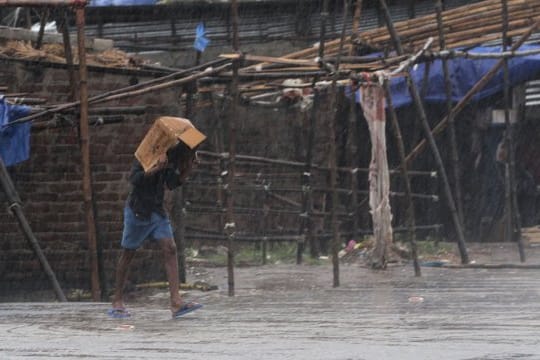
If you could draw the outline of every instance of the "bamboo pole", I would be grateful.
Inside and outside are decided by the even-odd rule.
[[[97,250],[96,229],[95,216],[93,206],[93,201],[90,156],[90,138],[88,120],[88,96],[86,58],[85,49],[85,36],[84,32],[85,20],[85,12],[83,7],[75,9],[78,38],[79,64],[79,75],[80,87],[79,91],[80,99],[80,120],[79,124],[80,130],[80,141],[82,160],[83,192],[86,217],[88,242],[88,249],[90,262],[91,276],[91,287],[92,297],[94,301],[100,301],[101,297]]]
[[[228,296],[235,296],[234,271],[234,248],[235,232],[236,228],[234,210],[234,187],[236,144],[236,122],[239,97],[238,86],[238,72],[240,65],[238,60],[233,62],[233,75],[231,85],[231,93],[232,101],[228,124],[229,157],[228,162],[227,212],[227,222],[225,225],[225,230],[228,236],[228,254],[227,258],[228,280]],[[233,33],[232,43],[234,51],[239,52],[238,15],[238,0],[231,0],[231,18]]]
[[[249,155],[237,155],[236,157],[237,163],[246,163],[256,162],[260,164],[279,165],[302,168],[305,166],[305,163],[280,159],[274,159]],[[202,150],[198,152],[201,156],[207,156],[216,158],[221,160],[229,158],[229,154],[222,152],[218,153]],[[408,173],[409,176],[423,176],[432,177],[437,175],[437,173],[433,171],[409,170]],[[324,171],[329,171],[331,168],[322,166],[316,164],[312,164],[313,169]],[[353,168],[347,167],[337,167],[337,172],[349,173]],[[369,172],[369,168],[355,168],[357,171],[367,173]],[[390,175],[401,175],[400,170],[391,170]]]
[[[409,69],[407,69],[407,80],[410,92],[413,99],[424,130],[437,165],[444,187],[444,191],[450,210],[452,219],[458,238],[458,246],[460,253],[462,263],[467,264],[469,260],[466,247],[464,234],[458,216],[457,211],[451,189],[448,180],[445,167],[430,127],[423,104],[415,84],[411,79]],[[392,20],[385,0],[379,0],[386,20],[387,26],[393,40],[395,49],[399,55],[403,54],[403,50],[401,42],[393,26]]]
[[[449,116],[449,128],[452,171],[456,204],[459,219],[462,226],[464,226],[464,220],[463,201],[461,187],[461,182],[458,150],[455,126],[455,117],[450,115]],[[451,114],[452,106],[452,86],[447,59],[442,59],[443,72],[445,81],[446,101],[447,110],[448,114]],[[444,24],[442,18],[442,0],[437,0],[436,7],[435,5],[437,22],[439,31],[439,48],[446,51],[446,43],[444,29]]]
[[[178,251],[177,253],[179,273],[179,279],[181,283],[187,283],[187,277],[186,269],[185,240],[186,226],[185,222],[186,218],[185,213],[186,208],[185,205],[185,191],[187,184],[186,182],[180,187],[174,190],[173,197],[173,212],[175,220],[175,225],[174,238],[177,245]],[[193,97],[188,94],[186,101],[184,112],[185,118],[190,119],[192,115],[193,101]]]
[[[351,200],[350,200],[352,223],[352,234],[353,239],[358,240],[359,215],[358,202],[358,173],[359,173],[357,165],[354,161],[355,157],[353,150],[358,143],[355,130],[353,131],[357,126],[358,116],[357,112],[356,95],[355,90],[351,88],[349,120],[347,135],[347,147],[349,156],[349,160],[348,162],[351,167],[350,177],[351,179]],[[353,20],[351,40],[357,39],[359,34],[362,5],[362,0],[356,0],[355,9],[353,16]],[[349,58],[354,52],[354,47],[351,41],[349,52]],[[341,61],[348,61],[343,56]]]
[[[210,75],[218,73],[228,68],[230,64],[226,63],[222,60],[218,60],[206,64],[200,65],[190,69],[184,70],[145,82],[123,88],[110,91],[92,97],[88,99],[88,104],[95,104],[132,97],[145,94],[154,91],[181,85],[191,82]],[[9,124],[13,125],[29,121],[48,115],[76,108],[80,106],[80,101],[75,101],[69,103],[57,105],[49,109],[44,110],[16,120]],[[186,75],[203,67],[204,70],[194,74]],[[214,67],[210,64],[219,64]]]
[[[56,7],[61,6],[68,7],[78,7],[86,5],[86,0],[0,0],[0,6],[30,7]]]
[[[351,42],[349,50],[349,55],[353,55],[354,51],[354,47],[352,43],[352,42],[358,38],[360,27],[360,23],[362,8],[363,1],[361,0],[356,0],[354,14],[353,13],[352,30],[351,36],[350,38]]]
[[[405,199],[407,206],[407,218],[406,223],[408,231],[409,240],[411,247],[411,253],[413,260],[413,265],[415,276],[420,277],[421,275],[421,269],[419,264],[418,257],[415,228],[416,224],[412,189],[408,173],[407,163],[405,157],[405,148],[401,131],[399,125],[398,118],[394,107],[393,106],[388,81],[385,81],[383,85],[387,104],[387,108],[390,114],[392,127],[394,134],[395,142],[397,147],[400,160],[400,169],[405,188]]]
[[[299,233],[305,237],[297,245],[297,264],[301,264],[302,261],[303,247],[306,241],[309,245],[310,249],[310,254],[312,258],[317,258],[319,255],[319,248],[311,235],[313,224],[312,225],[311,212],[312,195],[311,183],[313,160],[313,151],[315,135],[316,121],[319,108],[320,97],[319,92],[316,88],[313,88],[313,101],[311,110],[309,114],[309,125],[306,149],[306,159],[302,175],[302,203],[300,221],[300,226]]]
[[[332,189],[331,196],[331,224],[333,236],[331,246],[333,270],[333,287],[340,287],[339,258],[338,254],[341,244],[341,238],[339,232],[339,223],[337,217],[338,200],[337,185],[337,160],[335,123],[337,120],[336,116],[337,88],[337,84],[338,76],[336,71],[332,80],[332,84],[330,90],[330,107],[329,128],[329,143],[330,147],[329,151],[330,165],[330,188]],[[346,21],[348,13],[348,0],[343,0],[343,26],[341,32],[340,45],[340,49],[337,56],[336,69],[339,70],[341,53],[344,46],[346,27]]]
[[[510,190],[508,195],[509,199],[507,209],[507,215],[512,236],[512,240],[517,240],[519,254],[521,262],[525,262],[526,258],[523,241],[521,234],[521,220],[517,201],[516,190],[515,150],[513,135],[514,126],[510,121],[510,117],[509,108],[511,107],[510,92],[510,84],[508,63],[508,59],[503,59],[503,78],[504,84],[503,88],[505,109],[504,108],[505,125],[506,131],[505,142],[507,153],[507,158],[505,162],[506,174],[505,178]],[[507,51],[507,46],[511,43],[508,34],[508,11],[507,0],[501,0],[502,10],[503,31],[502,34],[503,41],[502,43],[503,51]]]
[[[353,169],[350,174],[351,178],[351,202],[350,200],[351,213],[350,215],[352,219],[352,235],[353,239],[358,240],[359,232],[358,234],[359,222],[359,218],[358,195],[358,173],[357,169]]]
[[[264,189],[263,211],[262,232],[263,237],[262,242],[262,264],[265,265],[267,264],[267,257],[268,241],[267,234],[268,236],[269,215],[270,211],[269,190],[269,185],[263,181]]]
[[[64,51],[66,62],[68,69],[68,74],[70,86],[70,92],[69,101],[73,101],[77,98],[76,83],[76,78],[72,51],[71,44],[71,40],[69,34],[69,28],[68,15],[67,10],[63,9],[62,12],[62,23],[61,23]]]
[[[8,208],[14,214],[25,237],[39,261],[43,270],[47,276],[52,286],[57,298],[61,302],[66,302],[67,300],[62,290],[54,272],[50,266],[47,259],[42,250],[37,239],[33,233],[29,223],[20,205],[21,201],[19,196],[12,182],[1,155],[0,157],[0,185],[6,196],[8,204]]]
[[[300,219],[302,230],[304,237],[300,238],[297,244],[296,262],[298,265],[302,263],[305,244],[306,229],[308,234],[312,224],[309,223],[310,219],[308,214],[311,195],[311,188],[310,184],[311,180],[311,172],[313,153],[315,124],[316,122],[316,109],[318,105],[315,100],[318,91],[315,87],[315,84],[318,78],[318,74],[316,74],[313,79],[314,97],[314,101],[311,114],[308,142],[308,152],[306,156],[306,165],[303,176],[304,189],[310,193],[303,194],[302,200],[304,213],[307,219]],[[321,20],[319,39],[318,54],[320,59],[324,58],[325,51],[326,28],[328,16],[328,0],[323,0],[320,16]],[[313,256],[316,250],[318,253],[318,249],[312,248],[310,250]],[[294,56],[289,57],[294,58]]]
[[[48,18],[49,14],[49,10],[50,9],[46,8],[41,11],[40,18],[40,25],[38,33],[36,42],[34,48],[39,50],[42,46],[43,42],[44,31]]]

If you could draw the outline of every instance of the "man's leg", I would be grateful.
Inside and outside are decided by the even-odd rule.
[[[175,242],[173,238],[164,238],[159,241],[163,253],[164,259],[164,263],[168,281],[169,285],[170,295],[170,302],[171,310],[174,312],[179,309],[182,305],[183,301],[179,293],[179,282],[178,267],[177,250]]]
[[[115,283],[116,281],[114,296],[112,306],[115,309],[124,308],[124,303],[123,299],[124,295],[124,289],[127,279],[131,262],[135,254],[136,250],[124,249],[123,250],[117,265]]]

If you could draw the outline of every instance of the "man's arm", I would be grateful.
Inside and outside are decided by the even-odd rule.
[[[142,184],[145,178],[152,176],[164,168],[167,164],[167,159],[166,154],[160,157],[157,162],[152,168],[145,172],[141,164],[138,160],[135,160],[130,174],[129,179],[130,183],[136,186]]]
[[[182,185],[183,181],[183,176],[181,176],[180,170],[171,168],[167,168],[164,175],[165,177],[165,182],[169,190],[173,190],[178,187]]]
[[[129,182],[133,185],[136,186],[141,185],[143,181],[145,176],[145,173],[143,168],[139,161],[135,160],[133,164],[129,178]]]

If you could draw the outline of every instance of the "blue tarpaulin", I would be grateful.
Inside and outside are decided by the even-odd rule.
[[[3,96],[0,96],[0,154],[6,166],[11,166],[28,159],[30,155],[30,133],[31,123],[28,122],[12,126],[5,126],[10,122],[30,114],[31,108],[27,106],[15,105],[8,104]]]
[[[452,86],[452,100],[456,102],[462,99],[467,92],[497,63],[499,59],[477,59],[456,58],[448,60],[448,64]],[[426,83],[428,88],[422,91],[426,94],[424,100],[428,103],[443,103],[447,100],[442,65],[442,60],[436,60],[429,65],[429,80],[424,81],[426,63],[418,64],[411,69],[411,76],[419,90]],[[514,86],[535,79],[540,72],[540,55],[530,55],[519,57],[515,57],[509,60],[510,85]],[[412,102],[405,77],[398,77],[391,80],[390,85],[393,105],[397,108],[411,104]],[[482,90],[475,94],[472,101],[477,101],[503,91],[503,71],[502,68]],[[502,51],[500,47],[476,47],[468,50],[471,53],[497,53]],[[522,45],[518,51],[523,51],[540,49],[539,45]]]

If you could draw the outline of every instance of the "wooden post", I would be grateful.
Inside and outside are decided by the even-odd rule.
[[[313,235],[312,210],[313,194],[311,184],[313,161],[313,153],[317,115],[319,112],[320,97],[319,90],[313,87],[313,102],[309,117],[309,124],[307,144],[306,154],[306,158],[302,176],[302,206],[300,222],[300,235],[302,235],[302,240],[299,240],[297,246],[297,264],[302,264],[303,247],[300,243],[304,244],[307,242],[310,248],[310,256],[317,259],[319,255],[319,248],[317,240]]]
[[[185,212],[185,201],[184,192],[185,190],[184,185],[176,189],[173,193],[173,207],[172,211],[174,218],[174,222],[175,226],[174,231],[174,237],[177,247],[178,266],[179,274],[179,279],[182,284],[187,282],[186,264],[185,247],[185,235],[186,231],[185,220],[186,219]]]
[[[388,82],[387,81],[383,84],[387,103],[387,108],[390,114],[392,127],[394,133],[395,141],[397,147],[400,160],[400,172],[405,185],[405,198],[407,205],[407,212],[406,221],[411,249],[411,253],[413,260],[413,265],[416,277],[421,276],[421,269],[418,260],[418,256],[415,232],[416,221],[415,218],[414,204],[412,198],[412,190],[405,155],[405,148],[396,112],[393,106]]]
[[[316,99],[318,90],[314,87],[318,77],[315,77],[313,81],[314,96],[314,100],[311,114],[309,135],[308,142],[308,152],[306,158],[306,165],[302,179],[304,186],[304,191],[311,191],[310,186],[310,181],[312,160],[312,156],[314,136],[314,129],[316,121],[316,114],[315,109],[318,107]],[[326,28],[328,16],[328,0],[323,0],[320,16],[321,20],[318,54],[320,60],[324,58],[326,32]],[[306,221],[306,219],[300,219],[303,237],[299,238],[297,245],[297,255],[296,260],[297,264],[301,264],[303,260],[303,255],[306,230],[309,231],[308,226],[311,227]],[[303,200],[303,209],[308,210],[311,193],[305,193],[306,197]],[[310,249],[312,255],[314,254],[315,248]],[[303,211],[302,214],[307,214]]]
[[[525,262],[526,258],[523,241],[521,234],[521,221],[517,199],[516,190],[515,151],[515,146],[513,138],[514,126],[510,121],[509,107],[511,107],[510,92],[510,85],[508,63],[508,59],[504,57],[503,62],[504,100],[505,108],[504,112],[506,133],[505,131],[505,147],[507,151],[507,157],[505,162],[506,174],[505,178],[507,185],[507,208],[506,212],[510,231],[512,239],[506,240],[517,240],[519,253],[521,262]],[[501,0],[502,10],[503,32],[502,50],[505,52],[510,42],[508,35],[508,7],[507,0]]]
[[[348,10],[348,0],[343,0],[343,24],[340,41],[339,50],[337,55],[336,68],[332,81],[330,96],[329,136],[329,156],[331,199],[331,224],[333,237],[332,238],[331,248],[333,268],[333,286],[338,288],[340,284],[339,273],[339,252],[341,244],[341,240],[339,232],[339,222],[337,216],[338,201],[337,182],[337,163],[336,140],[336,132],[335,127],[336,117],[337,87],[338,71],[340,66],[341,56],[343,50],[346,27],[346,22]]]
[[[264,187],[263,213],[262,230],[263,237],[261,246],[262,256],[262,264],[265,265],[267,264],[267,250],[268,242],[267,237],[268,233],[269,215],[270,208],[269,195],[269,184],[267,181],[263,181],[262,184]]]
[[[101,297],[100,288],[97,249],[96,231],[95,216],[93,206],[93,200],[91,176],[89,126],[88,121],[88,92],[84,29],[85,25],[85,14],[84,7],[77,7],[75,11],[78,37],[79,65],[79,75],[80,87],[79,91],[80,99],[80,142],[82,157],[83,193],[87,227],[88,245],[91,273],[91,287],[92,297],[94,301],[100,301]]]
[[[36,42],[34,48],[39,50],[42,46],[43,41],[44,31],[48,18],[49,14],[49,10],[50,9],[46,8],[41,11],[40,18],[40,26]]]
[[[464,226],[464,220],[463,201],[461,187],[461,183],[458,148],[455,127],[455,116],[452,115],[452,86],[448,64],[448,60],[443,57],[442,64],[445,82],[445,87],[447,99],[446,103],[447,107],[449,126],[451,157],[452,171],[456,204],[458,215],[461,225]],[[446,50],[446,45],[443,20],[442,15],[442,0],[437,0],[436,11],[439,39],[440,50]]]
[[[187,184],[186,182],[180,187],[173,192],[173,207],[172,211],[174,218],[175,231],[174,232],[174,237],[177,248],[178,267],[179,273],[179,279],[181,283],[186,283],[187,281],[185,247],[186,249],[186,239],[185,235],[186,231],[186,226],[185,222],[186,218],[185,196]],[[184,113],[185,118],[190,119],[192,115],[193,103],[193,98],[190,84],[188,84],[188,89]]]
[[[227,196],[227,221],[224,229],[227,234],[228,240],[228,254],[227,258],[228,278],[228,295],[233,297],[235,293],[234,274],[234,256],[235,232],[236,228],[234,210],[234,186],[236,147],[236,119],[238,115],[238,111],[239,92],[238,87],[239,83],[238,76],[239,66],[240,68],[239,59],[233,62],[233,75],[230,89],[232,98],[231,107],[228,124],[228,135],[229,147]],[[233,39],[232,37],[233,49],[239,53],[238,15],[238,0],[231,0],[231,20],[233,32]]]
[[[63,39],[64,50],[69,79],[70,87],[70,94],[69,101],[74,101],[77,97],[75,68],[74,67],[73,57],[70,38],[69,34],[69,30],[68,13],[66,9],[62,9],[62,19],[61,28]]]
[[[351,213],[350,216],[352,219],[352,238],[356,241],[358,241],[359,233],[359,219],[358,196],[358,169],[353,167],[350,172],[351,180],[350,179],[351,195],[350,209]]]
[[[349,51],[349,55],[353,55],[354,51],[354,47],[353,43],[358,37],[360,25],[360,22],[362,6],[363,1],[361,0],[356,0],[356,2],[353,16],[352,27],[351,41],[349,42],[351,43]]]
[[[26,239],[37,257],[55,292],[57,299],[62,302],[66,302],[67,300],[61,288],[53,271],[48,262],[46,257],[42,251],[38,241],[35,237],[20,205],[21,201],[15,189],[3,160],[0,155],[0,185],[6,196],[8,204],[8,208],[14,215],[17,219],[20,227]]]
[[[423,104],[415,84],[411,79],[409,69],[407,69],[407,80],[410,92],[413,99],[426,136],[434,157],[443,182],[445,194],[450,210],[452,219],[458,238],[458,246],[460,253],[462,263],[467,264],[469,260],[466,247],[464,234],[458,216],[454,200],[441,156],[431,130],[425,111]],[[396,50],[399,56],[404,54],[401,42],[396,32],[385,0],[379,0],[386,20],[387,26],[392,38]]]
[[[349,156],[349,160],[348,162],[352,169],[350,174],[351,178],[351,200],[350,204],[352,220],[352,236],[357,242],[359,234],[358,231],[359,226],[358,181],[358,171],[357,164],[354,160],[357,154],[353,153],[354,145],[358,146],[358,133],[354,131],[357,127],[358,117],[356,99],[356,89],[351,89],[349,120],[347,135],[347,147]],[[354,46],[352,44],[352,40],[358,38],[362,6],[362,0],[356,0],[355,8],[353,16],[353,20],[351,40],[351,47],[349,51],[349,55],[353,55]]]

